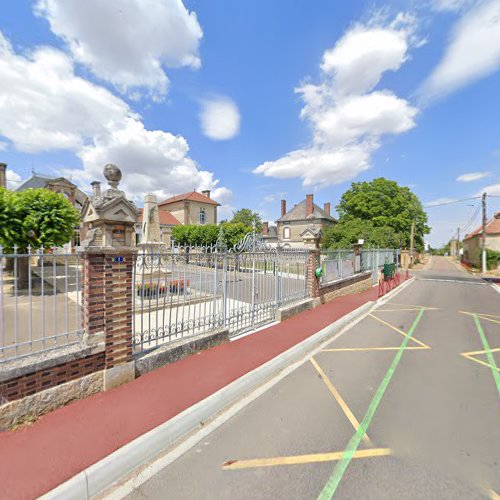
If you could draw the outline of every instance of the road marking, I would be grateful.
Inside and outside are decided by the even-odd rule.
[[[450,279],[428,278],[417,278],[417,281],[430,281],[437,282],[456,283],[470,285],[480,285],[484,286],[489,285],[488,283],[479,281],[470,281],[462,280]]]
[[[485,335],[481,324],[477,315],[474,315],[474,319],[476,327],[480,335],[483,346],[486,352],[486,356],[491,369],[496,386],[500,398],[500,374],[497,367],[490,347]]]
[[[321,350],[323,352],[338,352],[361,351],[391,351],[398,350],[399,346],[394,347],[370,347],[348,348],[335,348],[331,349],[329,348]],[[406,350],[424,350],[429,349],[429,347],[415,346],[411,346],[406,348]]]
[[[484,320],[492,322],[499,324],[500,324],[500,321],[498,320],[496,320],[480,315],[477,316]]]
[[[390,301],[386,304],[391,305],[401,306],[408,307],[414,307],[420,309],[420,308],[429,309],[435,309],[430,307],[420,305],[410,304],[404,304]]]
[[[477,312],[459,311],[460,313],[473,316],[476,315],[483,317],[487,317],[500,318],[500,315],[496,315],[485,313]]]
[[[317,362],[312,356],[310,360],[312,364],[317,371],[328,388],[336,400],[351,423],[356,431],[358,430],[360,425],[358,421],[340,394],[331,382]],[[366,443],[371,445],[371,440],[365,432],[363,438]]]
[[[430,307],[423,307],[412,306],[412,308],[389,309],[376,309],[376,312],[388,312],[413,311],[417,311],[417,313],[420,309],[429,310],[437,310],[440,308]]]
[[[320,500],[324,500],[332,498],[345,472],[356,452],[360,444],[362,439],[368,428],[399,363],[412,335],[420,321],[424,312],[423,308],[415,319],[404,339],[376,392],[371,402],[360,426],[352,437],[342,455],[342,457],[337,463],[330,478],[324,487],[318,498]]]
[[[496,368],[500,372],[500,368],[496,367],[494,367],[491,365],[481,360],[475,358],[469,353],[461,353],[461,355],[467,359],[483,365],[492,368]],[[485,354],[485,351],[479,351],[475,353],[478,354]],[[500,350],[500,349],[492,349],[492,352],[496,352],[496,351]]]
[[[405,332],[398,328],[390,324],[378,317],[371,313],[368,314],[368,315],[397,332],[406,337],[407,335]],[[431,349],[431,347],[415,338],[411,338],[412,341],[427,349]],[[425,310],[422,307],[421,311]]]
[[[343,452],[338,450],[338,452],[311,454],[268,458],[228,461],[221,466],[225,470],[232,470],[250,468],[303,464],[324,462],[333,461],[337,461],[342,458]],[[352,458],[370,458],[374,457],[387,456],[391,454],[391,449],[387,448],[371,448],[373,449],[360,450],[356,451]]]
[[[492,489],[486,488],[486,492],[491,500],[500,500],[500,495],[499,495]]]

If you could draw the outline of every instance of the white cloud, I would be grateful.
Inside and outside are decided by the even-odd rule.
[[[498,196],[500,196],[500,182],[496,184],[491,185],[484,187],[479,193],[478,191],[477,195],[480,195],[485,192],[489,195]]]
[[[226,204],[233,199],[233,192],[229,189],[226,187],[217,187],[217,188],[213,190],[211,194],[211,198],[218,202],[222,204]]]
[[[255,169],[253,173],[280,178],[302,177],[304,186],[325,186],[350,180],[370,167],[371,154],[380,146],[380,137],[385,134],[400,134],[415,126],[414,119],[418,111],[406,101],[388,90],[372,90],[380,81],[384,72],[397,70],[407,60],[409,47],[419,43],[415,35],[415,19],[410,16],[401,13],[394,21],[383,26],[371,22],[367,25],[357,25],[347,32],[332,49],[325,51],[321,68],[322,81],[318,84],[306,83],[296,89],[304,103],[300,116],[306,120],[312,129],[313,137],[311,145],[291,152],[276,161],[265,162]]]
[[[494,72],[500,67],[500,0],[484,0],[465,12],[454,28],[449,42],[442,59],[425,82],[420,91],[425,100],[432,100],[444,96],[462,87]]]
[[[468,173],[458,176],[456,180],[460,182],[470,182],[482,179],[490,175],[490,172],[471,172],[473,173]]]
[[[26,57],[15,54],[7,41],[0,32],[0,72],[3,81],[0,90],[0,135],[10,140],[16,149],[27,152],[40,152],[60,149],[73,152],[82,160],[83,169],[65,171],[83,185],[102,176],[102,167],[107,163],[116,163],[124,172],[122,185],[127,194],[138,199],[148,192],[155,192],[158,196],[163,197],[195,189],[214,189],[218,183],[212,172],[201,170],[189,154],[189,146],[184,138],[161,130],[147,130],[138,115],[132,111],[126,103],[107,90],[76,76],[71,60],[62,52],[47,48],[38,49]]]
[[[232,100],[225,97],[217,97],[212,99],[202,101],[202,110],[200,114],[200,120],[203,134],[213,140],[227,140],[232,138],[239,133],[240,123],[240,114],[237,106]]]
[[[7,189],[11,190],[15,190],[16,188],[20,186],[21,178],[21,176],[16,172],[11,169],[7,168],[6,173]]]
[[[55,0],[38,0],[35,11],[49,21],[51,30],[65,41],[75,60],[85,65],[97,76],[111,83],[123,92],[130,91],[132,95],[138,96],[137,88],[146,87],[154,97],[161,98],[167,91],[169,80],[163,69],[163,65],[171,67],[189,66],[195,68],[200,66],[198,47],[203,34],[195,13],[187,10],[181,0],[115,0],[107,2],[100,0],[66,0],[62,2]]]
[[[459,11],[471,4],[475,0],[433,0],[431,5],[434,10],[440,12],[454,12]]]

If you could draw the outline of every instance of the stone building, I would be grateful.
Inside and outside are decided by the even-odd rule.
[[[217,201],[210,198],[211,193],[209,189],[201,192],[194,191],[174,196],[158,203],[158,213],[160,225],[161,241],[167,244],[171,244],[171,234],[173,226],[192,224],[196,225],[213,224],[217,224],[217,210],[220,205]],[[137,228],[138,242],[141,234],[143,212],[141,208],[139,215]]]
[[[288,211],[286,199],[281,201],[281,216],[276,222],[277,226],[270,226],[265,223],[263,229],[263,237],[270,243],[276,242],[279,246],[300,247],[315,247],[319,245],[325,229],[333,225],[338,221],[330,215],[330,203],[325,203],[323,209],[314,203],[313,194],[308,194],[304,200]]]
[[[481,262],[481,250],[482,230],[482,226],[480,226],[465,236],[463,242],[463,259],[467,262],[480,268]],[[500,251],[500,211],[494,213],[494,216],[486,223],[486,248],[497,251]]]

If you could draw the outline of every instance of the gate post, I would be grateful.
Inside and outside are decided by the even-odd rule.
[[[133,272],[135,264],[135,226],[138,215],[137,209],[117,187],[121,178],[121,172],[116,166],[109,164],[104,167],[104,174],[111,187],[101,194],[99,186],[94,190],[94,194],[87,199],[82,210],[82,222],[86,235],[81,247],[84,273],[83,288],[83,321],[86,334],[91,342],[105,341],[105,355],[104,390],[110,389],[135,378],[135,368],[132,358],[132,303],[134,299],[133,288]]]
[[[316,275],[316,270],[320,265],[320,250],[314,249],[309,251],[307,284],[309,292],[309,296],[312,298],[316,298],[319,297],[319,287],[320,289],[319,279]]]

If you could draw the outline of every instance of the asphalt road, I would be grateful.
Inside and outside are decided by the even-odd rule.
[[[489,285],[468,275],[443,258],[434,258],[429,270],[417,272],[417,279],[404,290],[347,331],[246,407],[187,453],[159,472],[130,495],[133,499],[271,499],[339,498],[344,499],[458,499],[493,498],[500,492],[500,375],[500,295]]]

